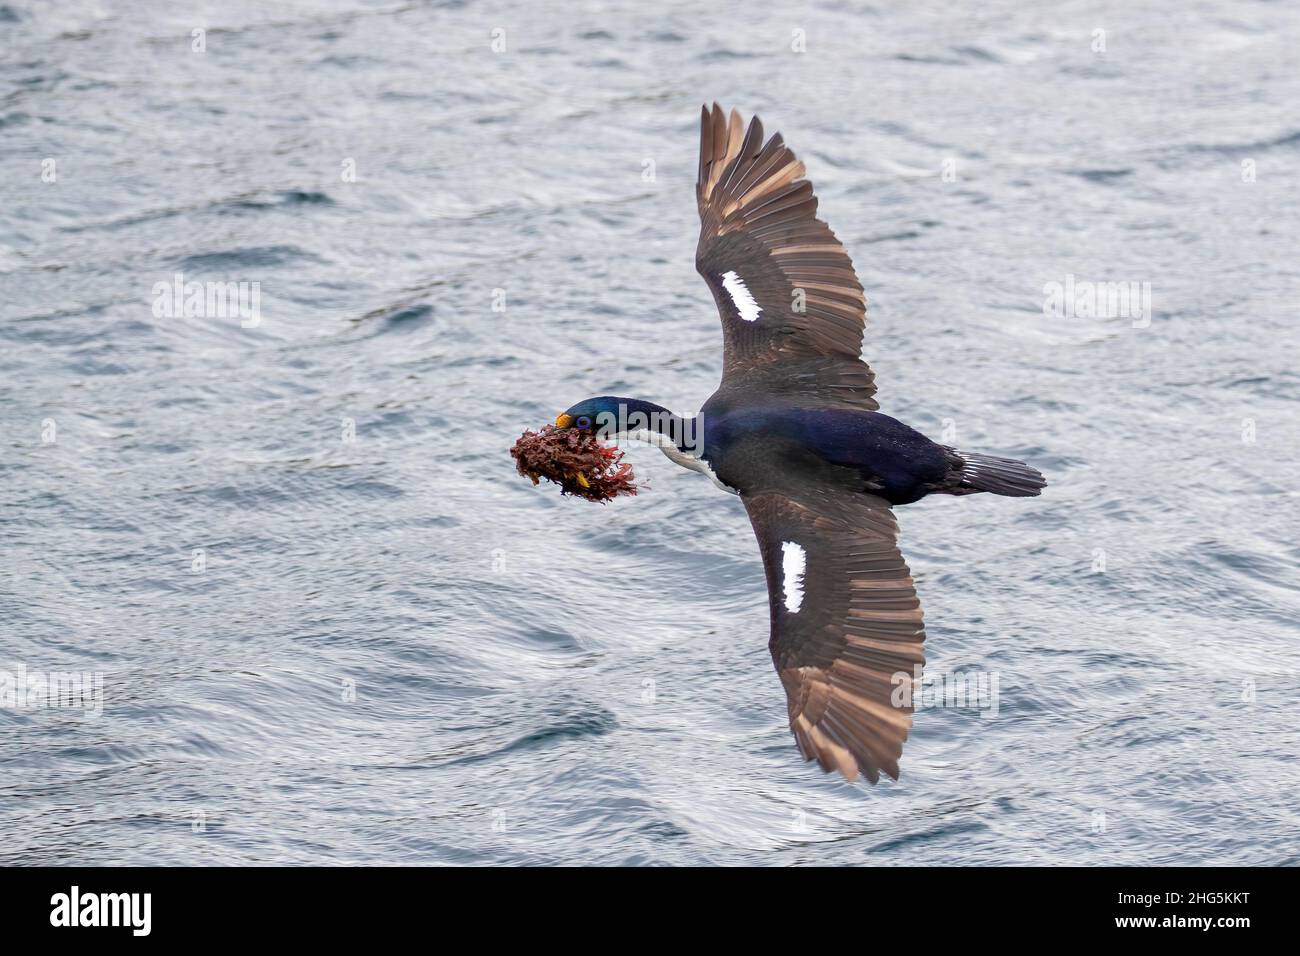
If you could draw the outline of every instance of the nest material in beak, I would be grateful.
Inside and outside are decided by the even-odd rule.
[[[563,493],[603,503],[620,495],[635,495],[637,490],[631,465],[622,463],[623,451],[600,443],[592,432],[547,425],[539,431],[525,431],[511,449],[519,473],[530,478],[535,485],[543,478],[560,485]],[[557,422],[569,416],[561,415]]]

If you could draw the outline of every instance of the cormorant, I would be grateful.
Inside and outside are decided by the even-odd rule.
[[[875,784],[881,771],[897,780],[898,762],[912,720],[911,690],[924,662],[922,612],[908,567],[897,546],[897,524],[891,509],[932,494],[1036,496],[1046,484],[1040,472],[1017,460],[957,451],[878,411],[873,371],[860,358],[867,302],[849,257],[829,227],[816,217],[818,201],[800,163],[778,133],[767,140],[757,116],[745,127],[736,110],[728,117],[717,104],[703,108],[696,194],[701,223],[695,265],[713,293],[724,332],[722,382],[695,418],[682,418],[651,402],[613,396],[590,397],[557,416],[557,427],[591,429],[600,437],[630,436],[654,442],[676,463],[704,472],[720,487],[741,496],[757,538],[766,574],[771,624],[770,651],[787,695],[790,725],[803,757],[853,780],[861,773]]]

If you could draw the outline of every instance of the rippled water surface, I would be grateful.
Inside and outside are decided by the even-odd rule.
[[[101,674],[104,713],[0,707],[0,857],[7,862],[216,863],[1296,863],[1299,580],[1297,306],[1300,296],[1300,10],[1283,3],[1057,3],[757,5],[742,12],[714,3],[17,2],[0,4],[0,669]],[[741,504],[646,447],[630,452],[646,493],[597,508],[519,479],[506,452],[519,432],[590,394],[630,394],[691,411],[717,386],[721,339],[710,294],[694,271],[697,107],[712,99],[761,116],[799,152],[872,300],[866,348],[885,410],[954,445],[1032,460],[1052,481],[1042,499],[939,498],[901,509],[903,540],[926,609],[931,668],[998,678],[998,714],[951,706],[919,711],[898,784],[849,785],[799,760],[768,654],[766,597],[757,550]],[[155,316],[155,283],[185,280],[259,282],[261,318]],[[1150,283],[1151,314],[1103,319],[1044,315],[1044,287],[1074,280]]]

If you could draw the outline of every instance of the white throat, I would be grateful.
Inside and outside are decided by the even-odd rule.
[[[684,452],[676,446],[668,436],[648,429],[639,429],[624,433],[627,438],[644,442],[656,446],[673,462],[685,468],[704,474],[717,487],[731,494],[739,494],[736,490],[721,482],[714,473],[708,463],[701,458]]]

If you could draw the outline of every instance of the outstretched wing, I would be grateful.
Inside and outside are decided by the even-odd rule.
[[[781,393],[793,401],[876,410],[874,374],[860,358],[866,309],[865,297],[850,259],[830,228],[815,216],[818,202],[811,183],[803,179],[804,169],[778,133],[765,142],[762,122],[755,116],[746,130],[736,110],[727,117],[716,103],[702,111],[697,200],[702,224],[695,265],[713,292],[724,330],[724,388],[742,378],[750,388]]]
[[[794,493],[764,492],[743,498],[762,553],[768,588],[771,620],[770,651],[788,697],[790,725],[804,759],[817,761],[824,771],[836,769],[851,781],[863,773],[874,785],[882,771],[897,780],[899,758],[911,724],[911,694],[924,662],[922,613],[908,568],[896,545],[897,524],[888,504],[881,499],[814,481]]]

